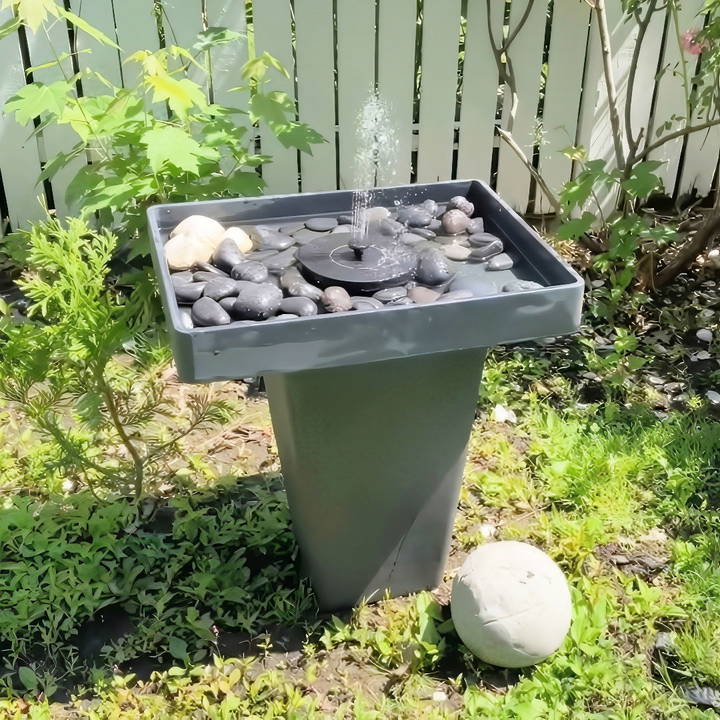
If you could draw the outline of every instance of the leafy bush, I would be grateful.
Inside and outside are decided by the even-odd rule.
[[[232,630],[256,632],[268,624],[294,622],[314,607],[308,592],[295,575],[295,546],[284,496],[277,488],[247,485],[242,494],[234,490],[205,498],[179,498],[156,510],[154,517],[139,520],[133,504],[121,501],[104,505],[85,492],[69,498],[40,501],[16,496],[0,510],[0,534],[1,576],[0,643],[3,647],[3,681],[52,694],[57,683],[88,678],[84,664],[106,655],[110,665],[123,664],[139,656],[198,662],[215,649],[216,634]],[[131,634],[113,639],[104,649],[96,634],[118,629],[94,624],[102,608],[119,608]]]
[[[201,33],[191,49],[172,45],[153,52],[143,50],[133,53],[124,62],[139,66],[139,81],[134,87],[118,88],[90,68],[50,84],[33,82],[23,87],[4,107],[23,125],[32,126],[34,118],[42,117],[42,123],[32,131],[37,134],[49,125],[64,125],[74,130],[78,141],[72,149],[48,159],[39,179],[51,178],[76,157],[92,160],[81,167],[67,188],[67,204],[85,219],[98,213],[103,226],[117,226],[122,237],[140,237],[129,245],[130,256],[147,253],[144,209],[151,203],[203,200],[215,197],[261,194],[264,184],[256,168],[272,159],[255,151],[256,130],[262,123],[270,128],[284,146],[310,153],[312,145],[325,140],[305,124],[295,121],[296,105],[285,93],[262,91],[269,72],[288,74],[278,61],[265,52],[250,60],[239,70],[243,80],[251,97],[248,111],[208,102],[205,86],[209,80],[209,50],[219,45],[235,42],[242,36],[225,28],[211,28]],[[27,0],[16,7],[20,17],[36,29],[48,15],[60,15],[103,44],[115,46],[108,38],[76,16],[46,0],[35,14],[30,13],[31,0]],[[77,82],[90,77],[101,81],[108,89],[108,93],[77,97]],[[51,64],[66,65],[69,57],[60,57]]]

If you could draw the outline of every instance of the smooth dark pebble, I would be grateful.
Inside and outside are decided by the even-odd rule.
[[[292,235],[305,227],[305,224],[301,222],[297,222],[292,224],[282,225],[278,228],[280,233],[288,235]]]
[[[383,303],[373,297],[353,296],[351,298],[353,309],[359,311],[375,310],[383,307]]]
[[[401,234],[405,230],[405,226],[401,223],[395,220],[389,218],[385,218],[379,222],[379,229],[381,233],[386,236],[394,237]]]
[[[406,245],[415,245],[422,242],[423,238],[416,234],[411,232],[407,232],[402,234],[398,237],[398,241]]]
[[[449,292],[462,291],[468,291],[475,297],[481,297],[490,295],[494,295],[498,292],[494,283],[482,277],[473,274],[471,275],[459,275],[455,277],[449,285]]]
[[[234,304],[236,300],[236,296],[230,296],[221,298],[218,302],[222,308],[232,316]]]
[[[289,296],[296,297],[307,297],[316,300],[320,300],[322,293],[321,289],[307,282],[296,268],[290,268],[282,274],[280,281],[281,287],[286,291]]]
[[[467,232],[471,234],[475,234],[484,232],[484,221],[482,217],[477,217],[471,219],[467,229]]]
[[[353,220],[352,214],[341,214],[337,216],[337,220],[338,224],[343,225],[348,225],[352,224]]]
[[[276,250],[266,250],[264,251],[254,251],[246,255],[245,260],[261,262],[266,259],[280,253]]]
[[[373,298],[382,303],[387,303],[407,296],[408,292],[405,287],[391,287],[382,289],[373,294]]]
[[[298,249],[293,247],[287,250],[264,260],[263,263],[270,273],[276,275],[280,275],[283,271],[291,266],[295,261],[295,255]]]
[[[542,288],[541,284],[534,281],[526,280],[515,280],[507,283],[502,287],[503,292],[524,292]]]
[[[299,315],[288,313],[281,314],[268,318],[268,322],[276,321],[281,320],[294,319],[300,317]]]
[[[431,221],[433,219],[431,213],[421,206],[406,206],[398,209],[397,216],[398,221],[410,227],[426,227]]]
[[[434,286],[442,283],[449,279],[453,274],[448,263],[447,259],[440,250],[432,249],[423,252],[420,256],[417,268],[417,280],[421,283]]]
[[[298,316],[309,316],[318,314],[318,308],[316,304],[312,299],[305,297],[291,297],[282,299],[280,306],[280,312],[287,314],[292,314]]]
[[[495,240],[480,247],[473,248],[470,254],[469,259],[476,262],[484,262],[495,256],[500,255],[503,251],[503,243],[499,240]]]
[[[272,250],[283,251],[290,247],[294,244],[294,240],[291,236],[278,233],[263,237],[260,247],[261,250]]]
[[[474,213],[474,204],[465,197],[463,196],[455,196],[449,200],[447,206],[448,210],[457,209],[459,210],[469,217]]]
[[[233,316],[239,319],[258,320],[265,320],[275,314],[279,308],[283,298],[281,290],[272,284],[262,283],[251,287],[245,287],[240,292],[233,307]]]
[[[495,271],[508,270],[512,268],[514,264],[513,260],[506,253],[502,253],[490,259],[488,263],[487,269],[491,271]]]
[[[205,271],[197,271],[193,273],[193,282],[208,282],[216,279],[219,277],[227,277],[227,275],[223,273],[222,275],[216,273]]]
[[[259,262],[255,261],[245,261],[232,268],[231,275],[232,279],[249,281],[255,283],[262,283],[268,278],[268,270],[266,266]]]
[[[328,234],[323,232],[318,232],[304,228],[293,234],[293,238],[297,243],[302,245],[307,243],[318,238],[324,237]]]
[[[439,208],[437,202],[431,199],[427,199],[422,202],[421,206],[434,218],[438,216]]]
[[[421,228],[415,227],[408,230],[413,234],[417,235],[425,239],[430,240],[436,237],[436,233],[428,228]]]
[[[197,270],[206,272],[211,273],[217,276],[228,277],[228,273],[221,269],[210,263],[198,263],[196,266]]]
[[[176,299],[178,304],[191,305],[195,302],[202,296],[206,283],[204,282],[199,282],[197,283],[193,283],[175,284],[174,289]]]
[[[243,261],[245,257],[244,253],[240,251],[235,241],[230,238],[225,238],[220,242],[215,251],[212,259],[215,266],[228,274],[232,267]]]
[[[213,326],[228,325],[231,321],[230,315],[214,300],[208,297],[202,297],[192,305],[191,317],[194,325],[204,327]]]
[[[181,271],[183,272],[174,273],[170,275],[171,281],[175,286],[177,284],[182,285],[193,282],[193,272],[189,271]]]
[[[306,221],[305,226],[308,230],[319,232],[326,232],[331,230],[337,226],[338,222],[335,218],[325,217],[318,218],[314,218]]]
[[[332,286],[325,289],[321,298],[321,302],[326,311],[332,313],[348,311],[352,309],[352,302],[348,293],[344,288],[336,286]]]
[[[503,243],[502,242],[499,237],[491,233],[481,232],[469,235],[468,240],[473,247],[482,247],[496,241]]]
[[[391,306],[406,306],[415,304],[413,300],[409,297],[402,297],[391,301],[386,304],[386,307]]]
[[[218,278],[215,280],[209,281],[206,285],[203,294],[205,297],[209,297],[217,302],[223,298],[237,295],[239,290],[238,284],[235,280],[228,278]]]

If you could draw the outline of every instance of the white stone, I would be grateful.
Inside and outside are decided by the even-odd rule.
[[[447,695],[445,692],[441,691],[435,691],[432,695],[432,700],[435,702],[443,702],[447,701]]]
[[[504,406],[497,404],[491,413],[491,418],[494,422],[503,423],[507,422],[512,423],[517,423],[517,416],[513,410],[505,408]]]
[[[221,240],[228,238],[234,241],[241,252],[246,253],[250,252],[253,247],[253,242],[248,233],[240,227],[233,226],[224,231],[224,234]]]
[[[213,254],[214,248],[211,244],[198,239],[194,236],[181,234],[170,238],[164,247],[165,255],[169,268],[174,271],[179,271],[186,270],[199,263],[204,263],[209,262]]]
[[[390,211],[386,207],[376,206],[365,209],[363,214],[365,219],[368,223],[382,220],[390,216]]]
[[[177,225],[170,234],[171,238],[180,235],[192,236],[198,240],[208,244],[212,246],[212,251],[219,244],[225,233],[225,229],[220,223],[213,219],[202,215],[193,215],[186,218]]]
[[[458,261],[466,260],[470,255],[472,251],[471,249],[455,243],[451,243],[447,245],[444,245],[442,249],[447,258],[451,260]]]
[[[707,258],[708,258],[708,263],[713,267],[720,270],[720,248],[715,248],[709,251]]]
[[[542,551],[528,544],[514,541],[502,541],[481,546],[470,554],[454,579],[452,591],[451,610],[455,628],[464,645],[484,662],[502,667],[514,668],[530,666],[547,658],[560,647],[569,629],[571,621],[571,595],[565,576],[558,566]]]
[[[709,401],[712,405],[720,405],[720,393],[712,390],[706,391],[706,396]]]
[[[696,337],[702,342],[710,343],[713,339],[713,332],[706,328],[701,328],[696,331]]]

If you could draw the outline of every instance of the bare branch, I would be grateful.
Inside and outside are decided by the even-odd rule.
[[[687,126],[671,133],[661,138],[657,141],[649,145],[637,156],[636,161],[642,160],[649,154],[671,140],[720,125],[720,118],[719,118],[694,126]]]

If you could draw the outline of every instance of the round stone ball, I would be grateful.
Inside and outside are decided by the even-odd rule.
[[[485,663],[507,668],[518,668],[533,665],[547,658],[560,647],[569,629],[571,621],[571,597],[567,581],[562,571],[547,554],[529,544],[513,541],[503,541],[483,545],[470,554],[454,579],[451,602],[452,617],[457,632],[464,645]]]

